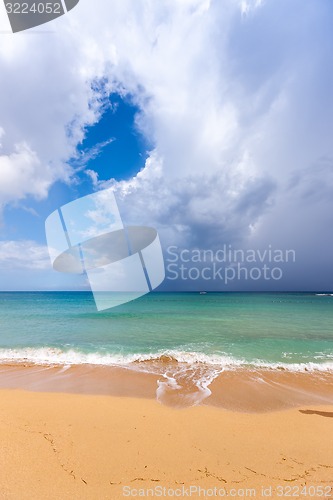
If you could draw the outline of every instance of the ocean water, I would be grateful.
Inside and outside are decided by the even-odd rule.
[[[40,364],[83,364],[151,366],[160,361],[167,360],[185,365],[208,365],[217,370],[233,369],[239,367],[258,367],[283,368],[295,371],[333,371],[333,296],[307,293],[210,293],[203,295],[196,293],[152,293],[130,303],[102,312],[97,312],[90,292],[24,292],[4,293],[0,295],[0,363],[29,362]]]
[[[199,404],[212,394],[210,387],[215,380],[239,369],[251,376],[251,383],[246,392],[255,384],[254,395],[267,389],[275,391],[280,405],[282,382],[263,380],[263,371],[275,374],[280,370],[294,372],[310,372],[315,379],[314,390],[306,391],[302,388],[286,387],[285,399],[301,402],[306,394],[310,402],[331,402],[333,395],[319,399],[316,395],[317,387],[324,387],[324,378],[333,373],[333,296],[310,293],[210,293],[203,295],[196,293],[153,293],[107,311],[97,312],[91,293],[84,292],[28,293],[0,293],[0,364],[6,372],[6,366],[20,363],[35,365],[43,380],[51,368],[68,380],[68,388],[73,383],[71,366],[81,365],[89,375],[93,365],[116,367],[157,376],[156,397],[162,403],[184,406]],[[23,384],[15,379],[15,386]]]

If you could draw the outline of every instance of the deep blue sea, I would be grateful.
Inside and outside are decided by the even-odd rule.
[[[120,365],[142,360],[154,360],[166,355],[182,363],[202,362],[226,369],[241,366],[283,367],[294,371],[315,370],[333,370],[333,296],[310,293],[210,293],[203,295],[196,293],[152,293],[132,302],[103,312],[97,312],[91,292],[21,292],[9,293],[1,292],[0,297],[0,363],[28,361],[39,364],[85,364]]]

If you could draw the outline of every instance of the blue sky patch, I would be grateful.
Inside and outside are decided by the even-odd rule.
[[[13,240],[20,239],[34,240],[41,243],[45,243],[44,224],[46,217],[60,206],[95,191],[91,177],[87,175],[87,170],[92,170],[98,174],[99,180],[107,180],[111,178],[118,180],[127,179],[133,176],[144,167],[149,146],[136,127],[135,119],[140,110],[131,101],[130,97],[124,98],[116,94],[111,94],[104,106],[104,111],[98,123],[87,128],[84,140],[77,148],[78,155],[68,162],[76,171],[74,182],[70,185],[57,181],[50,189],[48,199],[39,201],[31,197],[6,207],[4,213],[5,224],[0,230],[0,238]]]

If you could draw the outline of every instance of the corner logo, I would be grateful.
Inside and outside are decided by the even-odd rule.
[[[63,206],[51,214],[47,219],[45,224],[47,241],[51,260],[54,269],[64,273],[86,274],[94,296],[96,306],[99,311],[117,306],[133,300],[154,290],[165,279],[165,271],[162,251],[158,234],[155,229],[144,226],[124,226],[114,193],[111,188],[81,198]]]
[[[43,24],[53,20],[63,15],[73,9],[79,2],[79,0],[60,0],[56,1],[40,0],[4,0],[6,10],[11,26],[13,33],[15,33],[29,29]]]

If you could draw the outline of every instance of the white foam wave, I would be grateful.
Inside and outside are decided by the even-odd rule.
[[[156,366],[163,364],[174,362],[189,366],[194,365],[204,365],[223,370],[242,368],[269,369],[282,369],[290,371],[302,372],[311,371],[333,371],[333,361],[328,361],[327,358],[331,358],[331,355],[326,355],[322,362],[303,362],[297,363],[275,362],[269,362],[259,359],[249,361],[242,358],[236,358],[227,354],[208,355],[203,353],[172,350],[164,351],[158,351],[154,353],[120,354],[109,354],[96,352],[85,353],[76,349],[64,350],[57,348],[44,347],[44,348],[6,349],[0,349],[0,364],[13,363],[28,363],[40,365],[62,365],[66,366],[86,364],[108,366],[127,366],[132,365],[143,370],[148,369],[150,361]]]
[[[177,405],[182,406],[195,405],[199,404],[211,394],[209,387],[223,370],[223,365],[218,366],[210,364],[177,362],[176,366],[172,365],[162,372],[163,380],[158,380],[158,387],[156,393],[157,399],[161,402],[167,403],[170,398],[177,398]]]
[[[107,354],[98,352],[92,353],[85,353],[81,351],[72,349],[64,350],[57,348],[44,347],[44,348],[6,349],[0,349],[0,364],[12,362],[25,362],[44,365],[75,365],[86,364],[110,366],[126,365],[134,363],[153,361],[158,361],[164,358],[187,364],[199,363],[215,365],[228,365],[230,364],[241,365],[244,360],[236,360],[228,356],[209,356],[202,353],[179,351],[160,351],[153,353],[148,353],[128,354],[124,355],[118,354]]]

